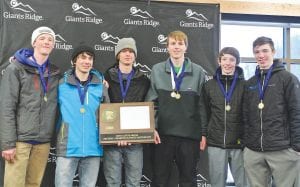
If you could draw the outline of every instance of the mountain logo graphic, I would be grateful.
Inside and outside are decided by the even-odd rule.
[[[133,7],[130,8],[130,15],[143,18],[146,19],[153,18],[153,16],[149,13],[146,11],[142,11],[144,10],[138,9],[139,8],[133,6]]]
[[[185,13],[186,13],[186,17],[189,19],[193,19],[197,21],[208,21],[208,20],[204,15],[200,13],[200,14],[190,9],[187,9]]]
[[[26,13],[32,12],[36,12],[31,6],[27,4],[23,4],[22,2],[18,2],[17,0],[11,0],[10,3],[10,7],[14,9],[19,10]]]
[[[82,6],[77,3],[73,3],[72,6],[73,12],[77,13],[78,14],[82,14],[86,16],[96,16],[96,15],[90,8],[86,8]]]

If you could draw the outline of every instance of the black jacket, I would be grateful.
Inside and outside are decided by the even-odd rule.
[[[204,87],[208,117],[207,138],[207,145],[212,146],[223,148],[233,149],[234,148],[242,148],[241,142],[243,129],[242,120],[242,101],[244,82],[244,76],[242,68],[236,66],[236,70],[238,74],[236,85],[231,98],[230,105],[231,108],[229,112],[225,110],[225,105],[226,101],[224,96],[218,84],[216,76],[220,74],[220,79],[224,87],[228,91],[231,87],[233,80],[234,75],[221,75],[221,68],[219,67],[216,72],[213,79],[206,82]]]
[[[130,84],[127,94],[125,98],[125,102],[143,102],[148,91],[150,85],[150,81],[148,77],[142,72],[138,68],[134,68],[135,72]],[[121,91],[119,82],[118,73],[118,68],[117,66],[113,66],[106,71],[104,75],[106,80],[109,84],[108,95],[109,93],[110,102],[113,103],[121,103],[122,101]],[[124,89],[126,85],[126,80],[123,80]]]
[[[285,70],[283,64],[279,62],[274,62],[274,67],[263,98],[264,107],[262,110],[258,109],[259,99],[258,85],[256,76],[254,76],[248,80],[245,89],[243,105],[243,116],[245,125],[244,142],[247,148],[257,151],[271,151],[282,150],[288,148],[292,148],[297,151],[300,151],[300,83],[296,76]],[[266,75],[266,71],[260,71],[258,68],[262,80]]]

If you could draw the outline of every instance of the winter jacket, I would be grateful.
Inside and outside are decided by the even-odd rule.
[[[285,70],[283,64],[279,62],[274,62],[274,67],[264,95],[263,104],[264,102],[264,107],[261,111],[258,107],[260,101],[259,96],[257,77],[255,75],[246,82],[243,104],[243,116],[245,127],[244,138],[244,142],[247,148],[257,151],[274,151],[281,150],[292,147],[295,151],[300,151],[300,83],[296,76]],[[260,80],[263,80],[266,76],[267,71],[258,69]]]
[[[185,74],[179,92],[181,95],[181,99],[176,99],[170,96],[172,92],[171,73],[171,68],[169,59],[163,62],[154,65],[151,74],[151,86],[146,98],[150,101],[155,101],[158,107],[157,118],[157,129],[159,134],[162,135],[174,136],[196,140],[201,140],[202,132],[202,124],[206,124],[206,109],[204,104],[203,91],[203,87],[205,80],[205,74],[202,67],[192,62],[187,58],[185,58],[186,67],[184,72]]]
[[[43,100],[44,94],[41,84],[40,77],[37,68],[27,65],[18,61],[14,58],[11,58],[11,62],[6,69],[1,81],[0,94],[0,119],[1,123],[0,128],[1,149],[4,150],[10,149],[15,147],[17,142],[24,142],[33,141],[43,143],[50,142],[54,131],[57,105],[57,87],[60,76],[58,68],[51,64],[49,64],[48,70],[44,73],[44,77],[47,82],[47,101]]]
[[[139,68],[134,68],[135,73],[134,74],[130,83],[130,85],[127,94],[125,98],[125,102],[143,102],[148,91],[150,85],[150,81],[146,75],[142,72],[141,72]],[[110,102],[113,103],[121,103],[122,101],[121,91],[119,81],[120,83],[118,76],[118,68],[117,66],[113,66],[113,67],[108,69],[105,74],[105,78],[109,85],[108,93],[110,98]],[[123,80],[124,89],[126,86],[127,81]]]
[[[65,73],[63,78],[60,80],[58,90],[58,101],[61,119],[58,125],[57,142],[56,152],[57,156],[72,157],[102,156],[103,152],[102,147],[99,143],[99,135],[98,112],[99,106],[105,95],[102,95],[105,93],[103,83],[103,75],[99,72],[95,70],[90,71],[91,80],[87,84],[88,88],[85,97],[83,106],[81,103],[73,70],[70,70]],[[84,89],[82,85],[80,85],[80,89]],[[84,112],[80,111],[84,108]]]
[[[231,97],[230,104],[231,109],[228,111],[225,110],[226,102],[224,95],[221,90],[218,84],[217,79],[217,73],[220,77],[220,80],[227,94],[231,88],[233,81],[234,75],[221,75],[221,68],[219,67],[216,72],[213,79],[210,80],[205,83],[205,100],[207,103],[208,124],[207,141],[207,145],[217,147],[230,149],[241,148],[241,142],[243,129],[242,116],[242,100],[244,85],[244,76],[242,68],[236,66],[236,71],[238,74],[237,81]]]

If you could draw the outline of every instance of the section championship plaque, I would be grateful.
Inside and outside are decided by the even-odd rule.
[[[99,140],[101,144],[114,144],[119,141],[127,141],[133,143],[154,143],[154,130],[155,126],[154,113],[154,106],[153,102],[134,102],[132,103],[104,103],[100,105],[99,116],[100,134],[100,138]]]

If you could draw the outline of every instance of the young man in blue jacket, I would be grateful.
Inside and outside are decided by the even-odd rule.
[[[77,167],[79,174],[79,185],[82,187],[94,187],[96,184],[100,163],[100,158],[103,154],[102,146],[99,143],[99,125],[97,119],[98,110],[101,102],[104,100],[108,103],[107,91],[103,83],[103,75],[92,67],[95,61],[95,53],[92,48],[84,45],[80,45],[72,52],[72,62],[74,67],[65,73],[63,78],[60,80],[58,90],[58,101],[60,112],[61,121],[59,123],[57,138],[57,145],[56,149],[57,157],[55,177],[55,186],[62,187],[72,187],[73,181]]]

